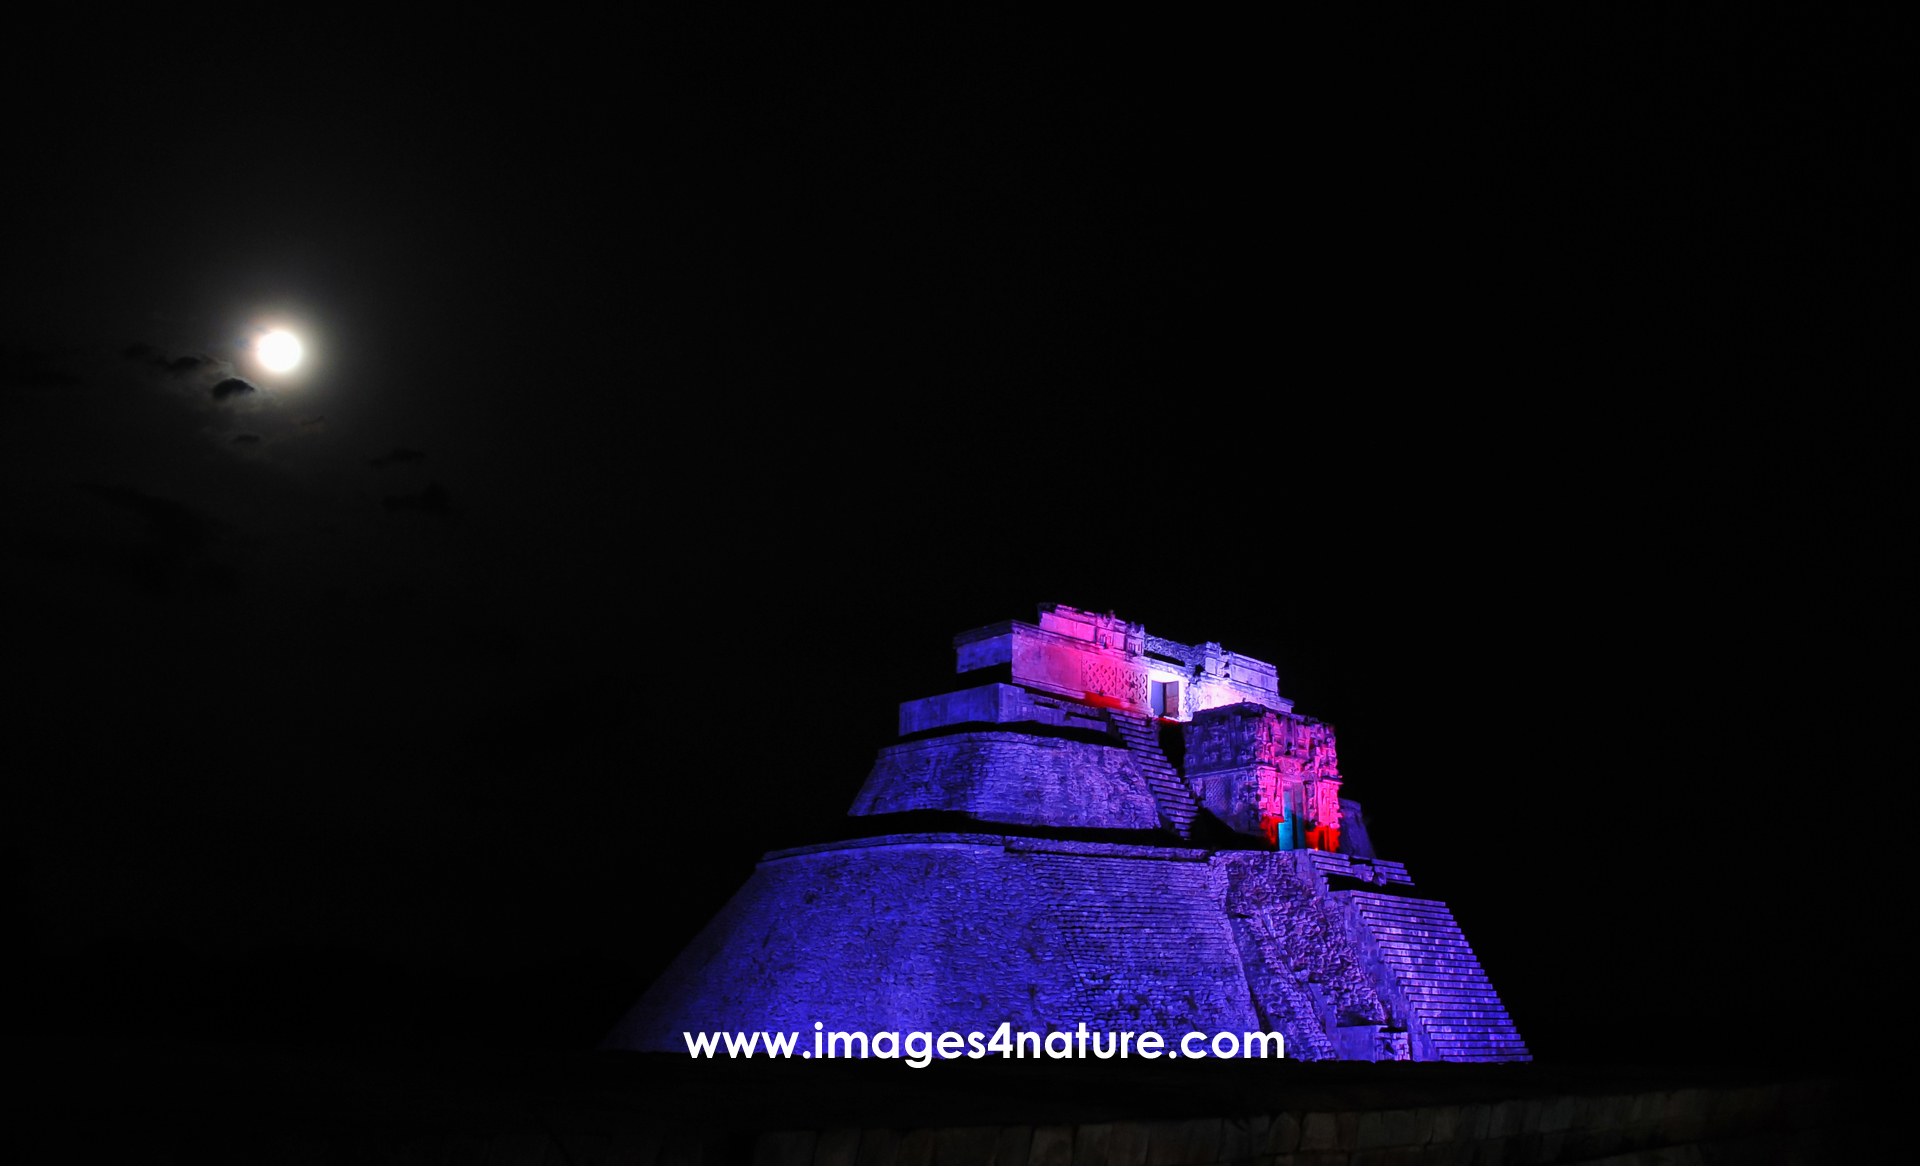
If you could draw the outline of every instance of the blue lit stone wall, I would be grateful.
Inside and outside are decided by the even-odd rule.
[[[685,1052],[684,1032],[798,1032],[809,1049],[815,1020],[837,1031],[991,1031],[1005,1021],[1019,1031],[1074,1030],[1186,1033],[1278,1031],[1292,1059],[1527,1060],[1527,1049],[1443,903],[1411,897],[1404,867],[1331,853],[1200,850],[948,833],[859,840],[769,854],[739,893],[649,990],[605,1042],[609,1047]],[[1380,891],[1329,891],[1329,875],[1365,881]]]
[[[915,810],[947,810],[965,812],[983,821],[1020,825],[1145,830],[1158,826],[1158,810],[1145,779],[1124,747],[1005,731],[962,732],[883,748],[850,813],[858,816]]]
[[[1205,852],[960,835],[898,837],[770,857],[608,1037],[608,1047],[686,1051],[682,1031],[811,1031],[816,1019],[832,1030],[990,1032],[1002,1022],[1037,1032],[1075,1027],[1170,1033],[1258,1030],[1234,938],[1213,897],[1213,874]]]

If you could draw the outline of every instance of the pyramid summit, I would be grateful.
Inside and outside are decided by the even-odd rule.
[[[1271,665],[1221,648],[1167,641],[1120,617],[1046,604],[1033,622],[1010,620],[954,636],[958,687],[899,706],[899,741],[882,748],[849,813],[855,838],[767,853],[751,877],[606,1038],[606,1048],[684,1052],[687,1032],[872,1031],[1063,1031],[1280,1033],[1294,1059],[1513,1061],[1531,1056],[1445,903],[1420,896],[1404,866],[1374,854],[1358,804],[1343,797],[1333,726],[1295,713]]]

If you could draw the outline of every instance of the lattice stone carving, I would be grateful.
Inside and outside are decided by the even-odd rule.
[[[1120,699],[1135,706],[1147,705],[1148,700],[1148,679],[1144,671],[1127,668],[1117,662],[1093,656],[1082,656],[1082,679],[1085,690],[1090,693]]]

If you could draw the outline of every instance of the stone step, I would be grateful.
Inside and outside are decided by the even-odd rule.
[[[1402,906],[1375,902],[1360,904],[1361,912],[1377,918],[1424,922],[1447,926],[1458,926],[1444,910],[1425,906]]]
[[[1398,940],[1405,942],[1463,948],[1471,947],[1460,933],[1435,930],[1424,931],[1403,927],[1392,927],[1376,924],[1371,929],[1382,942]]]
[[[1424,933],[1454,938],[1464,942],[1464,933],[1456,926],[1434,919],[1424,919],[1381,915],[1361,912],[1376,931],[1403,931],[1411,933]]]
[[[1463,1007],[1504,1010],[1504,1004],[1490,993],[1459,991],[1408,989],[1406,993],[1411,1003],[1420,1003],[1430,1008]]]
[[[1442,1060],[1491,1062],[1532,1060],[1525,1044],[1451,912],[1443,902],[1381,895],[1375,892],[1341,892],[1342,901],[1355,913],[1436,1053]]]
[[[1116,711],[1111,714],[1111,721],[1140,769],[1163,814],[1179,834],[1185,834],[1198,816],[1200,807],[1197,800],[1159,747],[1157,729],[1143,718]]]
[[[1351,890],[1339,893],[1351,900],[1357,908],[1366,913],[1372,914],[1401,912],[1418,914],[1433,918],[1452,918],[1444,903],[1405,895],[1389,895],[1376,891]]]
[[[1429,969],[1450,974],[1485,977],[1484,969],[1470,955],[1458,956],[1444,953],[1414,949],[1384,950],[1383,957],[1388,964],[1417,968]]]
[[[1382,926],[1433,930],[1458,935],[1464,935],[1457,925],[1442,917],[1423,914],[1391,912],[1362,909],[1361,913],[1375,923]]]
[[[1517,1030],[1503,1009],[1494,1011],[1442,1010],[1437,1011],[1423,1010],[1430,1022],[1429,1031],[1435,1034],[1444,1033],[1466,1036],[1481,1036],[1494,1032],[1517,1037]]]
[[[1470,950],[1450,950],[1443,948],[1418,945],[1396,945],[1392,947],[1382,944],[1382,955],[1390,962],[1403,962],[1440,967],[1452,967],[1467,971],[1483,971]]]
[[[1500,1051],[1525,1051],[1524,1042],[1519,1040],[1517,1036],[1508,1036],[1503,1039],[1479,1040],[1466,1040],[1433,1038],[1432,1042],[1436,1051],[1443,1053],[1470,1052],[1490,1053]]]
[[[1470,947],[1463,942],[1445,942],[1437,940],[1424,940],[1394,935],[1380,936],[1376,935],[1376,942],[1386,955],[1415,955],[1425,958],[1445,958],[1469,962],[1477,965],[1478,961]]]
[[[1436,1049],[1511,1049],[1515,1047],[1526,1047],[1526,1041],[1521,1040],[1521,1033],[1514,1032],[1510,1024],[1504,1028],[1466,1035],[1462,1033],[1440,1032],[1429,1035]]]

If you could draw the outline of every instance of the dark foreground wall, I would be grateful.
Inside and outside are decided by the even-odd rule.
[[[683,1056],[604,1054],[511,1059],[488,1055],[377,1058],[240,1048],[163,1049],[131,1045],[114,1049],[65,1049],[41,1059],[8,1142],[20,1160],[219,1164],[433,1163],[442,1166],[1314,1166],[1401,1163],[1607,1163],[1611,1166],[1899,1161],[1873,1142],[1870,1120],[1892,1106],[1892,1089],[1856,1080],[1678,1071],[1574,1071],[1519,1065],[1189,1063],[1181,1066],[973,1061],[914,1070],[896,1063],[694,1062]]]
[[[1660,1091],[1585,1096],[1572,1094],[1465,1104],[1241,1113],[1176,1120],[1119,1120],[1074,1124],[953,1127],[903,1130],[882,1127],[785,1130],[765,1133],[753,1140],[752,1166],[1331,1166],[1433,1163],[1605,1163],[1609,1166],[1680,1166],[1691,1163],[1816,1161],[1825,1156],[1817,1127],[1829,1099],[1820,1085]],[[700,1166],[723,1150],[722,1144],[682,1137],[670,1143],[638,1139],[621,1148],[635,1166]]]

